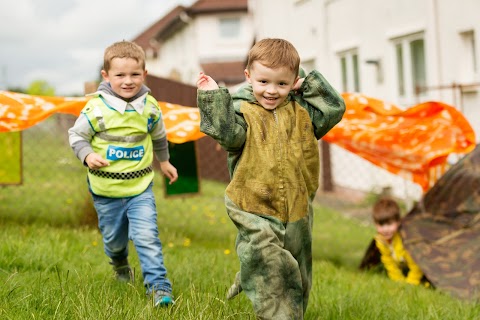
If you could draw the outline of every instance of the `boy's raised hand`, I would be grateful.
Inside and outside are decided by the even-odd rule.
[[[298,91],[303,83],[305,79],[306,78],[299,78],[295,84],[292,89],[294,91]]]
[[[218,84],[209,76],[207,75],[202,72],[200,72],[199,77],[197,81],[197,88],[201,90],[215,90],[219,88]]]

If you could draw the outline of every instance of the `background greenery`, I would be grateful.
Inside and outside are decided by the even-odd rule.
[[[7,132],[0,135],[0,150],[2,150],[2,160],[0,163],[0,182],[8,184],[20,184],[22,179],[21,168],[21,132]]]

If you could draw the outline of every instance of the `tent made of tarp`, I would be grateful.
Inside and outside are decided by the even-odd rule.
[[[454,296],[463,299],[476,300],[480,298],[480,144],[474,150],[449,169],[408,213],[402,220],[400,231],[405,247],[433,286]],[[378,251],[372,241],[359,268],[368,269],[380,263]]]
[[[439,180],[425,195],[403,220],[401,234],[405,240],[404,245],[430,281],[436,287],[447,291],[460,298],[476,299],[480,298],[480,145],[443,175]]]

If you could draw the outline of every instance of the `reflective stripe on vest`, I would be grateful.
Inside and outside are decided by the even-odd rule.
[[[94,115],[96,118],[98,122],[98,124],[101,130],[104,131],[105,129],[105,124],[103,119],[103,115],[99,107],[95,106],[93,110]]]
[[[106,141],[115,142],[127,142],[134,143],[143,141],[148,135],[149,134],[145,134],[133,136],[117,136],[111,135],[101,132],[95,134],[97,135],[97,136]]]
[[[132,172],[120,173],[109,172],[97,170],[89,169],[89,172],[93,175],[99,177],[112,179],[127,180],[138,178],[142,177],[153,171],[153,166],[148,166],[150,167],[144,168],[144,169]]]

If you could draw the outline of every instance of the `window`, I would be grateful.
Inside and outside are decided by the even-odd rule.
[[[356,50],[349,50],[339,54],[340,60],[341,71],[342,79],[342,88],[343,92],[360,92],[360,81],[358,57]]]
[[[400,99],[407,103],[411,103],[414,99],[415,96],[421,96],[425,94],[427,85],[426,70],[425,47],[423,36],[423,32],[418,34],[411,35],[404,37],[396,38],[393,42],[395,50],[396,71],[397,85],[397,93]]]
[[[404,62],[402,45],[397,43],[396,48],[396,53],[397,73],[398,93],[401,96],[405,96],[406,93],[405,86],[404,65],[403,62],[403,60]]]
[[[459,65],[460,77],[461,81],[466,82],[472,82],[476,80],[475,76],[477,75],[478,71],[478,66],[476,48],[475,37],[475,33],[472,29],[468,31],[462,32],[460,33],[461,43],[461,53],[459,61]]]
[[[239,37],[240,33],[240,18],[236,17],[237,18],[221,18],[219,19],[220,33],[220,37],[223,38],[235,38]]]
[[[424,42],[423,38],[418,40],[410,41],[410,51],[412,64],[411,66],[412,72],[413,78],[412,76],[413,87],[416,92],[420,93],[424,91],[426,86],[426,68],[425,63]]]

